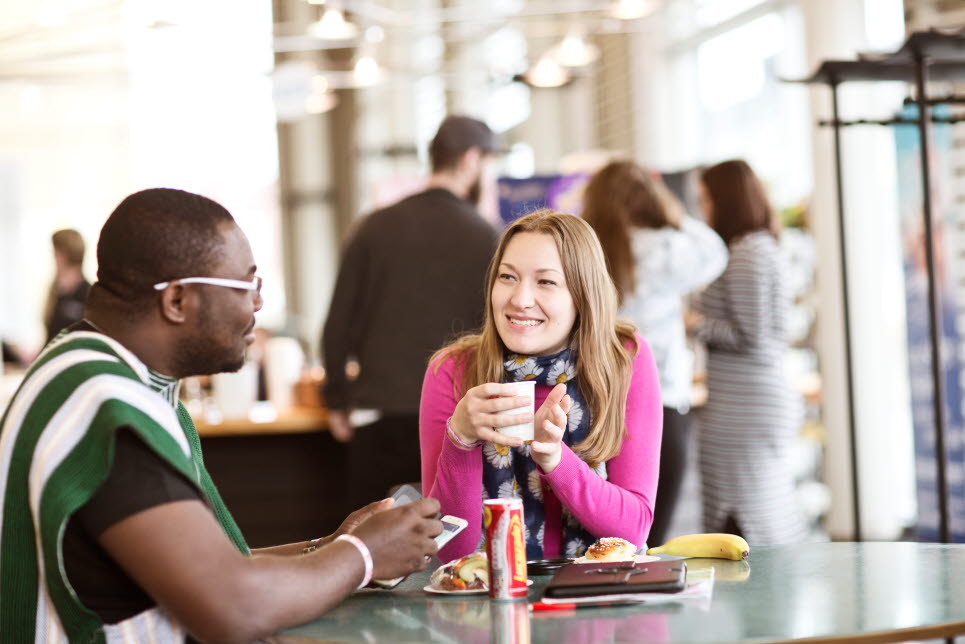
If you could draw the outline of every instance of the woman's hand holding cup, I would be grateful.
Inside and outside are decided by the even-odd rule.
[[[566,384],[558,384],[552,390],[535,415],[535,436],[531,446],[531,457],[545,474],[551,473],[558,465],[562,457],[562,440],[567,424],[567,414],[571,406],[571,399],[566,393]]]
[[[469,390],[456,406],[450,424],[452,430],[458,439],[468,444],[478,441],[492,442],[498,444],[513,447],[521,446],[524,442],[522,438],[498,433],[500,428],[532,422],[535,418],[531,410],[524,413],[506,413],[527,406],[532,409],[533,399],[531,395],[521,396],[517,394],[516,383],[485,383]]]

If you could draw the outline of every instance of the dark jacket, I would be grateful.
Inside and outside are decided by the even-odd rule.
[[[321,343],[327,379],[324,391],[327,406],[332,409],[375,408],[386,414],[417,414],[425,368],[431,354],[459,335],[476,330],[481,323],[485,303],[484,278],[498,237],[494,228],[480,217],[472,205],[444,189],[433,188],[409,197],[363,219],[345,247]],[[362,367],[358,379],[350,383],[345,375],[345,363],[353,355]]]

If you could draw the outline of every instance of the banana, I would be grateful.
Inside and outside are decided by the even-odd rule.
[[[744,560],[737,561],[706,558],[691,558],[686,561],[688,575],[696,575],[706,571],[713,570],[715,582],[744,582],[749,578],[751,570],[750,564]]]
[[[666,554],[685,557],[700,557],[739,560],[746,559],[749,554],[749,546],[745,540],[737,535],[721,533],[704,533],[679,536],[668,541],[662,546],[651,548],[646,551],[646,555]]]

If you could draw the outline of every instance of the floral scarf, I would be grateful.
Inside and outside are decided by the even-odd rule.
[[[527,559],[542,559],[545,530],[545,518],[542,489],[538,467],[532,459],[528,443],[515,449],[487,442],[483,448],[483,494],[488,498],[521,498],[523,502]],[[572,403],[562,441],[571,448],[586,438],[590,428],[590,415],[578,385],[576,370],[576,352],[572,349],[566,349],[559,353],[544,357],[506,354],[504,382],[532,380],[538,385],[553,386],[565,382]],[[596,539],[563,507],[563,555],[573,557],[580,556]],[[595,467],[595,473],[606,479],[606,464],[602,463]]]

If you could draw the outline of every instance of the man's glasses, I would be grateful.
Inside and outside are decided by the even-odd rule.
[[[191,277],[162,282],[153,285],[153,288],[158,291],[165,289],[169,285],[175,283],[183,283],[181,284],[195,283],[206,284],[231,288],[252,291],[259,294],[262,286],[262,278],[256,275],[251,282],[247,281],[209,277]]]

